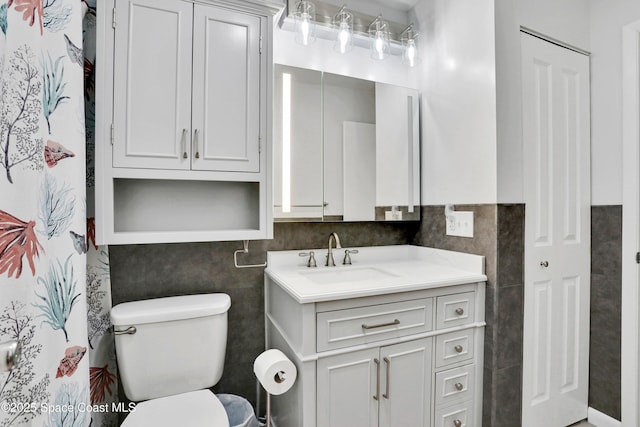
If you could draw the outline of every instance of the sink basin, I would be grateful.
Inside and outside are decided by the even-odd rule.
[[[323,269],[305,271],[300,273],[308,279],[319,284],[326,284],[336,282],[351,282],[371,280],[375,280],[393,277],[397,277],[396,275],[378,268],[372,267],[352,267],[347,266],[343,267],[331,267]]]

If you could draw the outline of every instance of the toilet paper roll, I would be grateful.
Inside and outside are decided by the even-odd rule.
[[[254,372],[258,380],[267,392],[273,395],[279,395],[284,393],[292,387],[297,377],[297,370],[293,362],[286,357],[280,350],[274,349],[270,349],[260,354],[254,361]]]

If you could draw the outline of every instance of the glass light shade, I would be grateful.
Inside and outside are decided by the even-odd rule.
[[[343,53],[350,51],[353,46],[353,14],[345,9],[344,5],[333,19],[333,25],[338,31],[334,45],[334,49],[336,52]]]
[[[378,60],[382,60],[385,59],[389,52],[390,47],[389,42],[389,31],[387,22],[381,19],[381,16],[378,16],[369,27],[369,35],[371,43],[371,58]]]
[[[297,4],[295,14],[294,12],[295,24],[295,41],[300,44],[306,46],[313,43],[315,40],[315,6],[311,1],[302,0]]]
[[[418,64],[420,59],[418,55],[415,39],[410,39],[405,42],[403,40],[403,54],[402,58],[403,62],[410,67],[414,67],[417,63]]]
[[[420,60],[418,53],[416,42],[416,38],[418,37],[418,33],[414,31],[413,26],[414,25],[410,25],[402,32],[401,37],[403,51],[402,54],[402,61],[410,67],[414,67]]]

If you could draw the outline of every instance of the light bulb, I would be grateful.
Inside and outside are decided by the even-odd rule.
[[[415,41],[410,39],[407,43],[406,52],[406,58],[409,66],[412,67],[415,65],[416,55],[416,48]]]
[[[349,25],[348,24],[344,22],[340,24],[339,39],[339,49],[340,53],[345,53],[347,50],[351,36],[349,29]]]
[[[381,32],[377,32],[376,34],[375,43],[375,48],[376,54],[379,59],[383,59],[384,52],[384,48],[383,39]]]
[[[301,27],[302,44],[306,46],[307,45],[309,44],[310,27],[309,16],[305,14],[300,18],[302,19],[301,23]]]

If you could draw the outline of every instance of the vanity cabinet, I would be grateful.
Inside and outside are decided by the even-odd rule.
[[[311,269],[305,267],[279,268],[280,262],[289,262],[297,253],[290,251],[268,253],[269,266],[265,275],[266,348],[278,348],[293,361],[298,371],[297,381],[287,393],[271,397],[273,427],[481,427],[485,285],[481,267],[475,276],[447,269],[460,259],[475,261],[476,256],[408,246],[387,248],[359,248],[360,265]],[[435,267],[426,262],[432,254],[441,265]],[[403,250],[410,256],[400,255],[395,263],[387,260]],[[328,282],[328,277],[336,278],[336,283]]]
[[[327,357],[317,361],[317,408],[318,414],[317,427],[364,427],[429,426],[430,410],[432,337],[403,343]]]
[[[272,16],[282,5],[275,1],[204,0],[200,1],[165,0],[107,0],[98,4],[98,67],[96,84],[96,235],[98,243],[115,244],[263,239],[272,237],[271,154],[270,150],[272,81]]]

